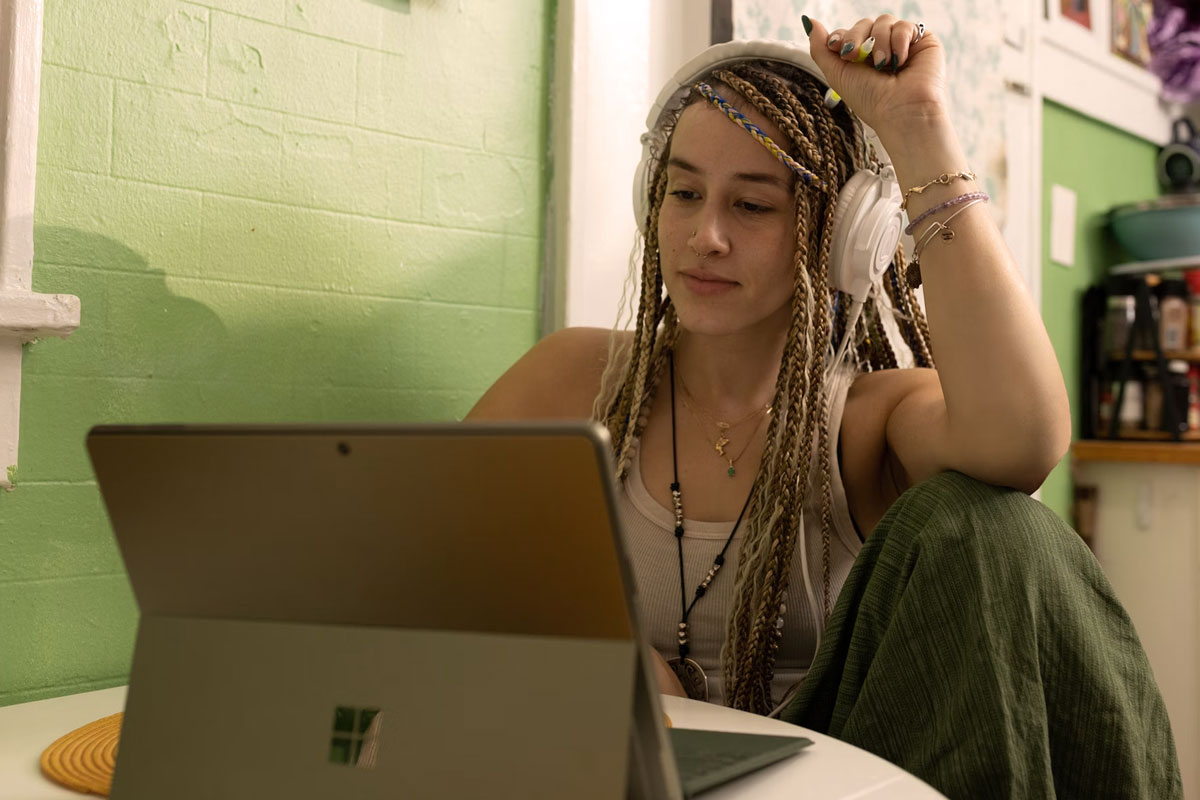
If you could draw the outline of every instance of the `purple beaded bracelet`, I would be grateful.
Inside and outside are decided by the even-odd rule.
[[[942,203],[927,210],[921,214],[904,229],[905,235],[911,235],[918,224],[933,214],[937,212],[956,205],[973,200],[978,199],[989,200],[989,196],[986,192],[981,191],[964,194]]]

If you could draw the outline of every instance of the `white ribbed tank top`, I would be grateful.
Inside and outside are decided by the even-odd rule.
[[[630,459],[630,470],[617,497],[637,588],[637,602],[640,626],[654,647],[667,659],[677,657],[677,628],[681,617],[679,572],[673,513],[651,497],[642,480],[639,451]],[[787,692],[805,676],[814,653],[822,620],[822,574],[820,498],[810,496],[803,509],[804,537],[811,587],[818,607],[812,608],[802,577],[800,541],[796,549],[787,595],[783,634],[775,666],[772,694],[774,703],[781,702]],[[734,581],[743,533],[740,529],[730,546],[725,564],[689,616],[690,655],[708,675],[710,702],[723,705],[723,680],[720,664],[720,651],[732,602]],[[845,371],[830,383],[830,468],[833,502],[833,529],[830,542],[831,597],[835,600],[862,545],[849,513],[838,461],[837,450],[845,399],[853,374]],[[683,549],[688,602],[712,564],[735,522],[703,522],[685,519]]]

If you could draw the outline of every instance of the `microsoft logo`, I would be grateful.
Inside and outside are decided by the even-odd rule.
[[[378,740],[383,716],[380,709],[337,706],[334,711],[329,760],[332,763],[369,769],[374,767],[378,748]]]

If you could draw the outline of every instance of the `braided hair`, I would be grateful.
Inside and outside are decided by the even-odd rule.
[[[933,366],[928,327],[913,292],[920,279],[905,273],[900,249],[884,277],[884,297],[871,296],[853,329],[847,331],[847,300],[828,284],[828,267],[837,191],[856,170],[874,162],[860,124],[842,104],[830,109],[823,104],[825,87],[803,69],[779,62],[749,61],[715,70],[701,81],[727,86],[778,127],[788,139],[778,145],[829,188],[795,181],[795,244],[791,314],[761,464],[752,488],[735,579],[734,598],[721,655],[726,701],[731,707],[765,714],[772,708],[770,689],[780,634],[777,628],[806,503],[820,510],[824,589],[822,622],[827,620],[832,605],[829,574],[832,491],[830,468],[828,365],[844,336],[852,336],[851,359],[864,371],[897,367],[897,359],[883,325],[883,314],[893,315],[917,365]],[[613,345],[593,414],[611,433],[619,481],[625,478],[647,420],[654,393],[680,330],[670,297],[664,294],[657,224],[665,196],[670,136],[685,106],[704,101],[695,88],[662,124],[666,145],[653,155],[644,239],[641,248],[640,289],[630,343],[619,355]]]

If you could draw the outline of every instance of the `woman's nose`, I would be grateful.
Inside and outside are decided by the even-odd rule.
[[[723,228],[723,224],[719,214],[705,211],[698,215],[695,226],[687,243],[694,253],[701,258],[727,253],[729,249],[728,237]]]

